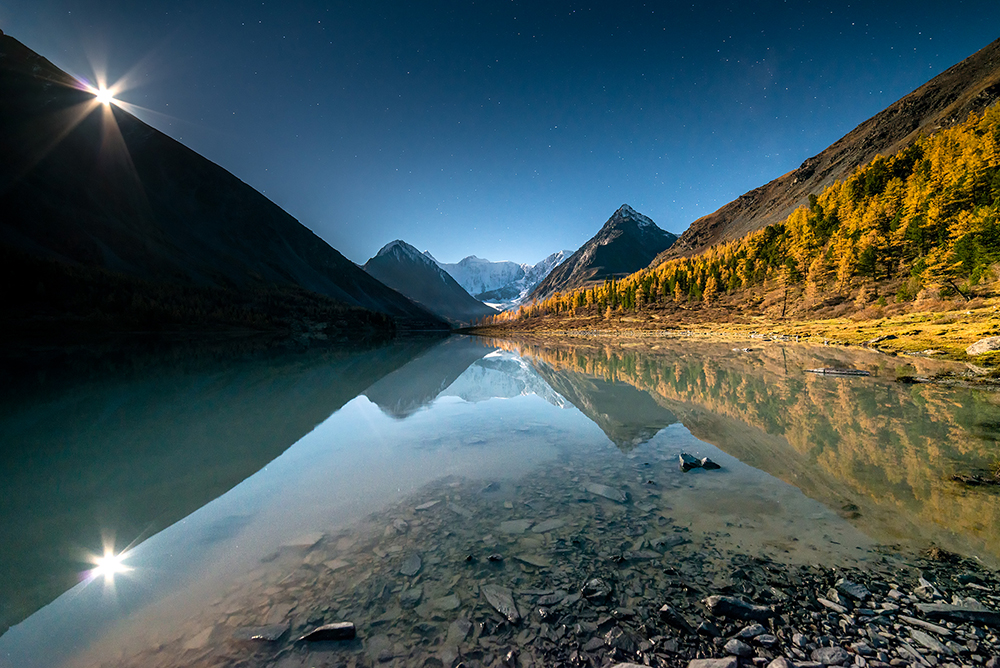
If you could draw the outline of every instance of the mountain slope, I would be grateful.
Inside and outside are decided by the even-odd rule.
[[[364,265],[363,269],[379,281],[400,292],[442,318],[454,324],[466,324],[484,316],[497,314],[496,310],[475,299],[435,262],[410,245],[399,239],[386,245]]]
[[[112,272],[161,285],[219,288],[238,292],[289,287],[318,293],[341,303],[382,312],[411,327],[441,328],[443,323],[396,292],[374,280],[275,204],[222,168],[113,105],[102,106],[71,77],[9,36],[0,35],[0,182],[0,245],[31,257]],[[29,276],[24,285],[35,286]]]
[[[467,257],[457,263],[440,263],[427,252],[423,254],[432,259],[475,298],[501,310],[505,310],[515,307],[524,301],[539,283],[546,278],[551,271],[571,255],[572,251],[565,250],[551,254],[534,265],[513,263],[508,261],[493,262],[474,256]]]
[[[671,246],[677,240],[676,236],[659,228],[651,219],[635,211],[628,204],[623,204],[609,219],[597,234],[548,275],[529,296],[533,300],[545,299],[557,292],[603,281],[607,277],[631,273],[647,266],[654,257]]]
[[[671,257],[693,255],[716,243],[742,237],[748,233],[783,220],[796,208],[807,203],[809,194],[817,193],[837,180],[843,180],[856,168],[870,161],[877,155],[891,155],[904,148],[920,136],[965,121],[971,111],[980,112],[1000,97],[1000,38],[863,123],[819,154],[804,161],[799,168],[741,196],[713,213],[694,221],[673,246],[651,262],[654,266]]]

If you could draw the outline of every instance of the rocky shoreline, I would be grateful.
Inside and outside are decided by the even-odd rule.
[[[701,535],[674,521],[658,498],[670,498],[670,476],[633,476],[630,485],[600,483],[584,474],[602,473],[608,482],[613,471],[580,470],[566,463],[566,475],[553,482],[552,472],[516,482],[446,479],[351,528],[305,535],[266,557],[241,585],[194,616],[175,636],[147,641],[135,652],[121,650],[113,661],[91,661],[87,665],[280,667],[365,666],[448,668],[641,665],[684,668],[818,668],[829,666],[868,668],[997,668],[1000,651],[1000,576],[975,561],[937,550],[915,555],[880,547],[834,566],[779,561],[733,548],[718,533]],[[695,475],[725,476],[726,471],[678,473],[674,464],[673,480]],[[627,463],[635,473],[650,470],[639,460]]]

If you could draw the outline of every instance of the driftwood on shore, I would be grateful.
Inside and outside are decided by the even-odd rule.
[[[844,376],[871,376],[870,372],[858,369],[836,368],[818,368],[814,369],[806,369],[806,373],[811,373],[823,375]]]

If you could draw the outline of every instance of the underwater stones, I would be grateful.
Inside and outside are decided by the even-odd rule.
[[[235,630],[232,635],[233,639],[243,641],[253,641],[276,642],[289,631],[290,626],[288,622],[281,624],[277,624],[262,626],[242,627]]]
[[[611,593],[611,586],[600,577],[588,580],[584,585],[581,591],[583,597],[589,600],[606,599]]]
[[[480,591],[487,603],[508,620],[512,623],[517,623],[521,617],[513,599],[513,594],[511,590],[501,586],[492,584],[485,584],[480,587]]]
[[[582,486],[584,490],[593,494],[613,501],[619,503],[624,503],[628,500],[626,494],[620,490],[598,483],[587,483]]]
[[[706,598],[703,602],[713,615],[745,620],[764,621],[775,616],[775,612],[771,607],[752,604],[735,597],[714,595]]]
[[[557,518],[545,521],[536,525],[531,529],[533,533],[542,534],[561,528],[565,525],[565,520]]]
[[[531,554],[522,554],[520,555],[515,555],[514,559],[526,564],[537,567],[542,568],[550,566],[550,563],[548,559],[542,556]]]
[[[520,519],[518,520],[509,520],[501,522],[499,529],[500,532],[506,534],[520,534],[525,532],[534,523],[533,520],[527,519]]]
[[[423,594],[423,586],[417,586],[405,590],[400,593],[400,604],[402,607],[411,608],[416,607],[419,603]]]
[[[308,642],[348,640],[356,638],[356,631],[354,623],[350,622],[337,622],[318,627],[301,636],[296,640]]]
[[[405,576],[410,577],[415,576],[420,570],[422,566],[422,562],[421,557],[415,553],[410,555],[409,555],[400,568],[400,573]]]
[[[418,505],[413,509],[416,511],[426,511],[437,505],[441,500],[432,500]]]
[[[280,547],[304,550],[309,549],[317,545],[324,538],[325,534],[321,532],[311,532],[297,537],[285,543]]]

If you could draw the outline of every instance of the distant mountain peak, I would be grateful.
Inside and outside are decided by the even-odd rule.
[[[413,246],[401,240],[397,239],[387,244],[380,249],[375,257],[383,257],[388,255],[392,255],[400,259],[408,259],[422,263],[437,265],[436,261],[426,255]]]
[[[612,225],[629,220],[634,221],[642,227],[652,226],[657,227],[653,221],[647,216],[636,211],[626,203],[621,205],[615,212],[607,223]]]

